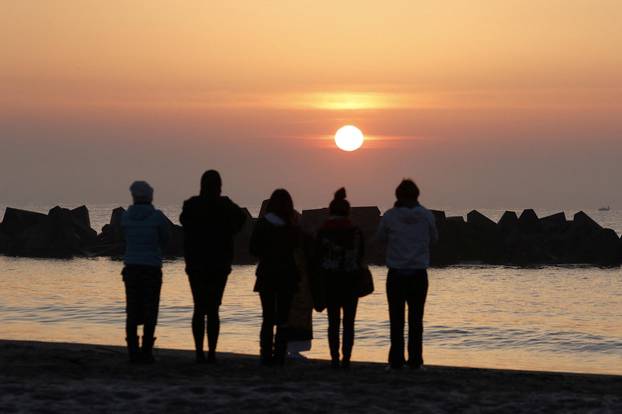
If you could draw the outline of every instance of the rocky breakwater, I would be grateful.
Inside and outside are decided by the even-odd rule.
[[[84,206],[79,207],[71,210],[57,206],[53,208],[46,214],[11,208],[6,209],[3,220],[0,224],[0,253],[16,256],[66,258],[78,255],[87,255],[89,251],[97,242],[97,232],[91,228],[88,209]]]
[[[443,211],[433,211],[439,232],[439,242],[432,247],[432,265],[439,266],[466,263],[478,263],[526,266],[554,264],[589,264],[603,266],[619,266],[622,261],[622,240],[613,230],[604,228],[583,212],[576,213],[570,221],[564,213],[539,218],[533,210],[526,210],[518,214],[509,210],[497,223],[477,211],[468,212],[466,220],[461,216],[447,217]],[[125,210],[121,207],[114,209],[108,224],[104,225],[100,234],[91,228],[88,209],[83,206],[71,210],[56,206],[45,214],[10,208],[6,209],[3,221],[0,225],[0,253],[13,256],[67,258],[75,256],[90,256],[121,257],[125,248],[121,228],[121,216]],[[370,264],[383,264],[385,246],[375,243],[374,236],[381,218],[380,210],[376,207],[352,207],[351,220],[362,229],[366,243],[366,257]],[[248,219],[244,227],[235,240],[235,264],[253,264],[255,260],[248,252],[249,239],[256,219],[245,209]],[[328,215],[328,209],[303,210],[300,216],[300,223],[309,241]],[[167,258],[183,257],[183,229],[169,220],[171,239],[164,252]]]
[[[482,263],[527,266],[531,265],[578,264],[589,264],[605,266],[618,266],[622,261],[622,241],[613,229],[605,229],[583,212],[576,213],[572,220],[568,220],[563,212],[541,218],[532,210],[524,210],[520,215],[511,211],[505,212],[497,223],[477,211],[468,212],[466,221],[461,217],[445,217],[442,212],[435,212],[440,237],[439,242],[433,249],[433,264],[440,265],[463,263]]]

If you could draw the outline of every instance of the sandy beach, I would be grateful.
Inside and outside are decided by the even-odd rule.
[[[400,372],[385,372],[383,364],[356,362],[349,371],[333,371],[323,360],[290,361],[285,368],[260,368],[256,356],[221,353],[216,365],[195,365],[192,351],[157,349],[158,362],[151,366],[129,366],[123,348],[104,345],[53,343],[1,340],[0,345],[0,412],[194,412],[198,411],[225,412],[495,412],[620,412],[622,408],[622,376],[615,376],[480,369],[430,366],[423,372],[404,370]]]

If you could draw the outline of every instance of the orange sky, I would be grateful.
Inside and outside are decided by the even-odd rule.
[[[231,192],[251,204],[276,184],[304,188],[299,198],[306,204],[321,204],[336,185],[347,184],[354,188],[354,200],[367,203],[392,192],[385,187],[407,174],[426,181],[432,202],[502,204],[533,203],[599,203],[612,192],[609,176],[622,177],[622,168],[611,161],[622,154],[622,4],[618,1],[384,1],[162,1],[20,0],[0,5],[0,136],[4,150],[0,160],[0,187],[3,199],[28,200],[34,187],[47,199],[96,201],[125,198],[126,184],[138,174],[159,184],[163,198],[174,200],[194,191],[196,174],[213,164],[240,181],[231,182]],[[355,123],[375,139],[356,155],[346,156],[322,144],[343,123]],[[541,190],[519,197],[500,183],[519,183],[547,176]],[[581,175],[590,192],[574,194],[567,182],[567,176]],[[331,177],[343,177],[340,183],[316,177],[315,185],[308,186],[308,173],[318,166]],[[540,160],[526,150],[536,145],[548,156]],[[259,180],[251,193],[242,177],[251,175]],[[158,167],[168,162],[177,175],[170,178]],[[84,183],[69,191],[61,183],[69,179]],[[86,182],[103,184],[105,191],[93,192]],[[5,178],[17,170],[22,178],[9,181]],[[289,171],[285,179],[277,166],[286,157],[282,167]],[[58,152],[60,147],[73,148],[77,153]],[[72,175],[86,167],[92,170],[89,174]],[[253,157],[268,147],[270,151],[259,158]],[[552,197],[549,186],[562,192]],[[119,145],[125,154],[109,150]],[[475,150],[470,160],[461,156]],[[534,175],[525,175],[526,164]]]

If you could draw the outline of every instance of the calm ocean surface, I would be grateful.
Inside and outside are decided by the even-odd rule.
[[[464,366],[622,374],[622,270],[590,267],[546,267],[526,269],[494,266],[459,266],[430,270],[430,286],[425,321],[424,354],[426,363]],[[0,338],[84,342],[124,345],[124,294],[120,273],[122,263],[103,258],[64,260],[13,258],[0,256]],[[253,291],[254,266],[236,266],[229,279],[221,311],[222,323],[219,350],[257,354],[260,319],[260,300]],[[190,328],[192,301],[182,261],[176,260],[165,263],[160,315],[157,333],[159,347],[192,349]],[[385,361],[388,348],[388,315],[385,293],[386,270],[378,267],[373,268],[377,292],[361,300],[357,317],[357,333],[353,359]],[[325,313],[314,313],[314,342],[307,356],[328,359]],[[603,225],[622,232],[622,215],[620,211],[598,212],[587,210],[590,215]],[[98,230],[108,221],[112,205],[91,207],[92,226]],[[496,220],[503,211],[480,209],[490,217]],[[162,208],[173,220],[178,214],[178,208]],[[48,207],[19,206],[46,212]],[[555,211],[537,211],[541,216]],[[452,215],[465,211],[450,211]]]

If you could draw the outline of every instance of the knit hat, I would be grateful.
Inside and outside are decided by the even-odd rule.
[[[146,181],[134,181],[130,187],[130,191],[133,199],[135,203],[146,202],[152,202],[153,198],[153,194],[154,190]]]

